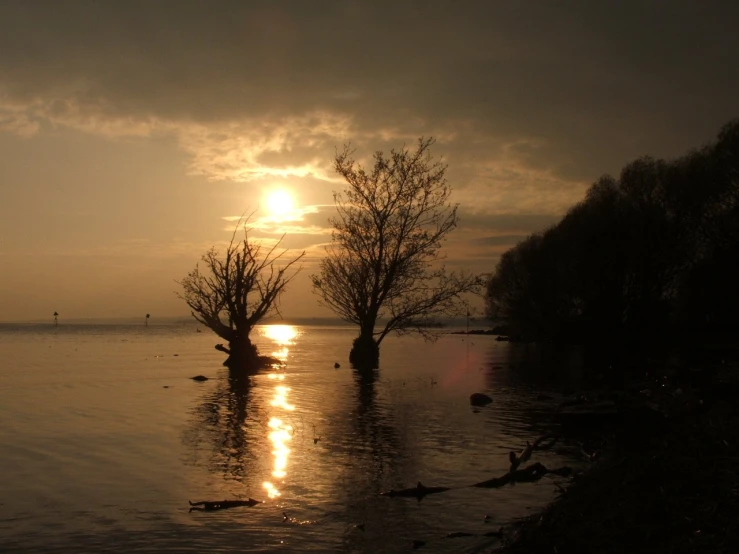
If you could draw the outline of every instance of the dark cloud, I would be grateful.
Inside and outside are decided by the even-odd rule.
[[[556,215],[546,214],[501,214],[493,215],[473,212],[463,209],[458,212],[460,216],[460,229],[475,231],[483,231],[492,235],[527,235],[541,230],[558,222],[560,217]]]
[[[208,125],[246,118],[258,134],[257,120],[270,127],[317,112],[352,119],[345,131],[318,132],[316,142],[293,147],[296,154],[312,159],[314,149],[325,155],[344,137],[373,144],[426,133],[449,133],[446,149],[451,160],[474,165],[482,156],[495,160],[505,151],[513,167],[546,172],[562,180],[589,181],[642,154],[675,155],[712,137],[723,122],[738,115],[739,73],[734,70],[739,34],[735,32],[739,3],[719,2],[621,0],[609,2],[375,1],[132,1],[121,2],[36,0],[32,2],[4,2],[0,7],[0,99],[21,111],[34,102],[35,116],[85,120],[88,127],[108,118],[124,122],[164,121],[177,125]],[[34,123],[18,117],[4,127],[31,130]],[[460,185],[480,177],[471,170]],[[273,149],[278,160],[285,149]]]
[[[529,235],[501,235],[499,236],[489,236],[472,239],[470,242],[477,246],[501,246],[510,247],[524,240]]]

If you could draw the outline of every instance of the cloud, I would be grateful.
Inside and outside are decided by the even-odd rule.
[[[268,177],[313,177],[326,181],[335,180],[329,165],[331,158],[324,153],[333,148],[337,141],[349,136],[350,118],[325,112],[315,112],[300,116],[239,120],[223,123],[215,123],[208,126],[191,124],[179,126],[171,125],[172,132],[176,134],[183,149],[192,155],[190,171],[218,180],[248,181]]]
[[[37,133],[41,125],[31,117],[23,107],[14,106],[11,104],[4,106],[0,105],[0,131],[10,132],[25,138],[29,138]]]
[[[214,243],[203,241],[197,242],[175,238],[168,241],[155,241],[145,238],[134,238],[108,242],[104,245],[94,246],[66,247],[50,246],[46,248],[37,248],[32,251],[18,250],[0,250],[0,256],[6,256],[10,258],[85,258],[99,260],[111,260],[125,258],[156,259],[156,260],[177,258],[197,260],[199,256],[212,247],[223,247],[227,246],[227,241],[218,241]]]
[[[671,156],[710,138],[727,119],[737,116],[735,99],[739,96],[739,73],[727,70],[739,45],[733,22],[739,19],[739,4],[714,1],[707,7],[683,0],[662,4],[628,0],[611,3],[529,1],[525,2],[290,2],[100,2],[89,0],[63,3],[39,0],[32,2],[5,2],[0,9],[0,130],[26,136],[60,126],[108,137],[172,137],[190,157],[188,171],[211,179],[254,182],[277,178],[313,179],[338,187],[329,163],[336,148],[351,140],[363,154],[413,141],[422,134],[440,138],[435,151],[445,155],[459,200],[491,213],[559,213],[581,197],[587,183],[640,155]]]
[[[459,211],[460,219],[459,231],[468,231],[474,233],[478,236],[480,231],[497,235],[508,235],[530,234],[556,223],[561,218],[556,215],[546,213],[542,214],[520,214],[516,213],[506,214],[490,214],[473,211],[464,207]]]
[[[475,245],[486,246],[500,246],[509,247],[518,243],[527,238],[528,235],[499,235],[497,236],[487,236],[471,239],[470,243]]]
[[[224,220],[240,226],[245,226],[250,236],[259,237],[269,237],[273,235],[317,235],[323,237],[331,235],[331,228],[328,224],[328,220],[334,211],[334,205],[305,205],[291,209],[288,213],[281,214],[254,214],[248,217],[240,216],[223,216]],[[226,229],[232,232],[234,227],[232,226]],[[316,241],[315,237],[308,240]]]

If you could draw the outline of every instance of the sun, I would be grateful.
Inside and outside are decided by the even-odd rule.
[[[294,203],[291,193],[283,189],[276,189],[267,193],[266,198],[266,210],[269,215],[278,217],[287,215],[293,211]]]

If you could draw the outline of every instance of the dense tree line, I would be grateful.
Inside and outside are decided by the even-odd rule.
[[[554,227],[532,235],[504,254],[487,284],[486,307],[488,317],[506,322],[511,333],[532,340],[569,340],[576,342],[629,341],[633,343],[682,336],[687,332],[715,332],[735,328],[739,301],[739,119],[724,126],[716,141],[672,161],[643,157],[625,166],[618,179],[606,175],[591,186],[583,201],[574,206]]]

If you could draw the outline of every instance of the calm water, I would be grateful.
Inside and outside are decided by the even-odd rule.
[[[286,360],[285,369],[239,381],[230,381],[211,332],[196,333],[195,326],[0,326],[0,552],[300,552],[408,552],[412,540],[426,540],[425,552],[475,552],[495,543],[483,536],[443,539],[449,532],[485,533],[548,503],[556,494],[553,479],[496,490],[476,489],[466,486],[507,472],[507,454],[550,427],[549,407],[535,398],[548,387],[528,384],[526,370],[532,367],[525,347],[495,342],[492,337],[449,335],[432,344],[413,338],[387,338],[382,349],[381,369],[375,379],[360,379],[349,367],[347,356],[355,332],[352,328],[271,326],[258,327],[253,335],[262,353],[272,353]],[[250,498],[265,500],[265,504],[215,512],[189,512],[188,501]],[[417,500],[379,496],[380,491],[412,486],[419,480],[428,486],[448,486],[456,489]],[[491,406],[474,412],[468,401],[470,392],[489,392],[496,399]],[[544,452],[534,458],[551,467],[572,462]],[[202,384],[188,379],[200,373],[211,378]]]

